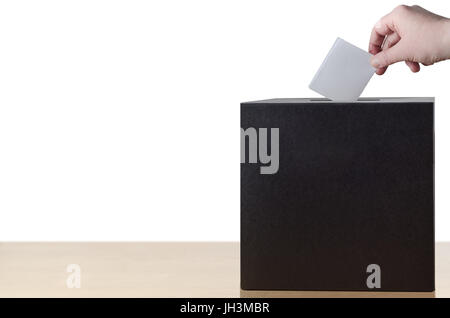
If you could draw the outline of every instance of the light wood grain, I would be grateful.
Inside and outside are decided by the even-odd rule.
[[[240,291],[239,284],[239,244],[234,242],[228,243],[166,243],[162,242],[100,243],[0,243],[0,297],[241,297],[393,297],[450,297],[450,243],[437,243],[436,248],[436,293],[416,293],[328,292],[280,292],[260,291],[256,292]],[[67,288],[66,281],[69,274],[65,271],[68,264],[79,264],[81,268],[81,288]]]

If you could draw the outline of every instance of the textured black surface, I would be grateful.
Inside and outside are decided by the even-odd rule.
[[[380,291],[434,291],[434,102],[412,102],[377,102],[341,103],[317,102],[279,103],[265,102],[241,104],[241,128],[280,128],[280,161],[278,174],[260,175],[259,164],[241,164],[241,288],[269,290],[366,290],[366,266],[373,263],[381,265],[381,286]]]

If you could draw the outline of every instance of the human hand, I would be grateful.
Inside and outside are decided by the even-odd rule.
[[[400,61],[405,61],[413,73],[420,70],[420,63],[427,66],[443,60],[450,59],[450,19],[434,14],[418,6],[408,6],[402,5],[395,8],[392,12],[380,19],[374,27],[371,34],[369,48],[369,52],[374,55],[370,61],[373,67],[377,69],[376,73],[380,75],[384,74],[388,66]]]

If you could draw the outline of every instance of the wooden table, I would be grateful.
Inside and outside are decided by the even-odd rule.
[[[272,297],[368,297],[376,296],[399,297],[405,296],[450,297],[450,243],[436,243],[436,294],[426,294],[355,292],[340,293],[330,292],[241,292],[239,286],[239,242],[185,243],[143,242],[119,243],[9,243],[0,243],[0,297],[240,297],[265,296]],[[79,264],[81,271],[80,276],[81,288],[68,288],[66,281],[71,273],[66,272],[68,264]]]

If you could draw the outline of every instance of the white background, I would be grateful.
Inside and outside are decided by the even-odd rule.
[[[0,240],[239,240],[239,102],[276,97],[312,97],[318,95],[308,89],[308,84],[337,36],[366,49],[371,28],[379,18],[401,3],[394,1],[284,1],[208,0],[172,1],[9,1],[0,3]],[[443,62],[413,75],[403,63],[391,67],[383,77],[373,77],[363,96],[436,96],[436,240],[450,240],[450,62]],[[450,17],[450,2],[446,0],[424,2],[425,8]]]

